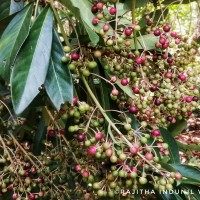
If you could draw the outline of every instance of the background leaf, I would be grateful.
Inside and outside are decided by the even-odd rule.
[[[14,13],[19,11],[23,8],[24,4],[24,1],[22,0],[19,1],[21,2],[16,2],[13,0],[0,0],[0,11],[1,9],[0,16],[0,20],[1,20]]]
[[[52,34],[53,18],[52,11],[47,6],[40,14],[33,25],[31,29],[28,37],[17,57],[16,61],[11,77],[11,90],[13,105],[15,112],[19,114],[24,111],[27,107],[37,95],[39,92],[38,88],[43,84],[44,84],[48,68],[50,56],[52,40]]]
[[[161,134],[164,140],[169,146],[168,150],[169,150],[170,159],[171,163],[180,163],[179,152],[179,150],[177,144],[175,140],[171,135],[169,131],[163,128],[160,128]]]
[[[138,45],[138,49],[144,49],[148,50],[155,49],[155,44],[157,43],[158,39],[157,37],[152,34],[146,34],[148,35],[144,35],[137,37]],[[131,48],[134,49],[135,49],[135,45],[133,40],[131,43]]]
[[[178,120],[176,123],[172,124],[171,123],[168,127],[168,131],[174,136],[178,135],[179,134],[185,129],[187,125],[187,121],[183,120]]]
[[[61,57],[65,55],[60,41],[58,36],[54,30],[53,33],[53,38],[51,56],[49,67],[45,83],[45,87],[48,95],[50,99],[58,111],[60,108],[61,104],[65,103],[67,101],[71,103],[72,103],[73,99],[73,84],[71,74],[67,66],[62,63],[61,61]]]
[[[31,20],[33,5],[29,5],[15,16],[11,21],[3,33],[3,34],[0,40],[0,76],[8,81],[10,77],[10,70],[16,56],[22,45],[27,37],[28,36],[31,22]]]
[[[100,27],[98,26],[94,26],[92,23],[92,19],[95,17],[91,11],[91,5],[89,1],[87,0],[60,0],[60,2],[64,5],[78,18],[82,21],[89,36],[91,41],[95,44],[98,43],[99,39],[99,36],[94,32],[97,31],[97,33],[100,29]]]

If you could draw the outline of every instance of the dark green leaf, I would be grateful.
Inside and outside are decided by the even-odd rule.
[[[143,49],[148,50],[155,49],[155,44],[157,43],[158,39],[157,37],[152,34],[148,34],[146,35],[145,35],[137,37],[138,45],[138,49]],[[135,49],[135,45],[133,40],[131,43],[131,48],[134,49]]]
[[[170,164],[170,166],[171,166],[182,174],[182,176],[183,176],[191,180],[193,180],[199,182],[200,185],[200,170],[194,167],[188,165],[174,164]]]
[[[50,8],[46,7],[40,14],[31,28],[30,33],[27,39],[19,53],[17,57],[15,65],[11,75],[11,91],[14,110],[18,114],[24,111],[27,107],[37,95],[39,92],[38,88],[43,84],[44,84],[49,64],[51,48],[52,40],[52,35],[53,17],[52,12]]]
[[[182,186],[181,187],[181,188],[189,192],[190,196],[195,199],[198,200],[200,199],[200,188],[198,186],[188,185],[184,185]]]
[[[99,31],[101,27],[99,26],[94,26],[92,23],[92,19],[95,17],[91,11],[91,3],[87,0],[60,0],[60,2],[64,5],[77,17],[82,21],[89,36],[91,41],[95,44],[98,43],[99,39],[99,36],[94,32],[97,31],[97,32]]]
[[[71,74],[67,66],[62,63],[61,61],[61,57],[65,55],[63,50],[62,45],[56,32],[54,30],[53,35],[53,39],[52,46],[50,63],[45,83],[45,87],[48,95],[50,99],[58,111],[60,108],[61,104],[65,103],[66,101],[72,103],[73,99],[73,84]]]
[[[33,5],[30,5],[26,7],[14,17],[5,30],[0,40],[0,76],[4,79],[8,81],[9,81],[10,75],[11,65],[12,67],[16,55],[27,37],[28,36],[30,27]]]
[[[183,200],[178,194],[172,193],[173,194],[169,193],[165,192],[167,193],[164,192],[160,192],[159,195],[160,196],[159,199],[168,200]]]
[[[24,4],[24,1],[22,0],[19,1],[21,2],[16,2],[13,0],[0,0],[0,11],[1,9],[0,16],[0,20],[1,20],[14,13],[19,11],[23,8]]]
[[[131,0],[125,0],[123,4],[122,2],[123,6],[123,9],[125,12],[129,10],[131,10],[132,4],[133,1]],[[140,0],[136,1],[136,8],[140,8],[146,5],[147,4],[147,0],[138,1]]]
[[[4,31],[10,22],[14,17],[16,14],[16,13],[13,14],[7,17],[0,21],[0,39]]]
[[[166,142],[169,146],[168,150],[169,150],[170,159],[171,163],[180,163],[179,152],[179,150],[177,144],[175,140],[171,135],[169,131],[163,128],[160,128],[161,134],[164,140],[164,142]]]
[[[176,123],[172,124],[171,123],[168,127],[168,131],[174,136],[178,135],[179,134],[186,128],[187,124],[188,123],[184,120],[178,120]]]
[[[178,147],[183,150],[187,151],[190,150],[200,151],[200,145],[194,144],[184,144],[180,142],[177,141]]]

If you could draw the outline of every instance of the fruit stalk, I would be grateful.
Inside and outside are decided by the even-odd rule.
[[[136,1],[138,0],[132,0],[132,24],[135,24],[136,22],[135,15]],[[137,38],[136,31],[133,30],[134,38],[135,50],[138,51]]]
[[[66,34],[61,21],[58,13],[54,6],[54,1],[52,0],[50,0],[50,4],[52,9],[57,22],[58,22],[59,27],[63,37],[66,45],[69,46],[71,46],[68,38]]]

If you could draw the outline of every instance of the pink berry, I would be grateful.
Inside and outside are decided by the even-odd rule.
[[[103,29],[104,32],[107,32],[110,28],[109,24],[105,23],[107,24],[104,24]]]
[[[101,140],[103,137],[103,133],[99,132],[97,133],[96,133],[95,137],[97,140]]]
[[[186,76],[183,74],[179,74],[178,77],[182,82],[185,82],[186,80]]]
[[[130,150],[131,154],[136,154],[138,152],[138,148],[134,147],[130,147]]]
[[[166,25],[163,27],[163,29],[165,32],[169,32],[171,28],[170,26]]]
[[[97,18],[93,18],[92,22],[94,24],[92,25],[97,25],[99,23],[99,19]]]
[[[142,64],[143,62],[142,58],[140,57],[136,57],[135,62],[138,64]]]
[[[79,54],[77,53],[72,53],[71,55],[71,59],[75,61],[77,61],[79,58]]]
[[[73,99],[73,105],[76,105],[78,101],[78,99],[79,98],[75,97]]]
[[[89,176],[89,172],[86,170],[85,169],[82,173],[82,176],[87,178]]]
[[[115,83],[117,81],[117,77],[118,76],[114,75],[110,77],[112,78],[109,80],[113,83]]]
[[[151,133],[153,136],[160,136],[160,130],[156,129],[157,130],[152,130]]]
[[[119,93],[120,92],[116,89],[113,89],[111,93],[113,96],[117,96]]]
[[[102,10],[103,10],[103,8],[104,4],[100,2],[99,1],[96,5],[97,9]]]
[[[88,153],[91,155],[95,155],[97,151],[96,147],[94,146],[90,146],[88,150]]]
[[[129,83],[128,82],[127,78],[122,78],[121,80],[121,84],[124,86],[125,86]]]
[[[14,193],[12,196],[13,199],[16,199],[20,196],[16,193]]]
[[[189,96],[185,98],[185,101],[188,103],[192,102],[192,97],[189,97]]]
[[[153,155],[151,152],[147,152],[145,155],[145,158],[148,160],[152,160],[154,156]]]
[[[137,107],[135,106],[130,106],[129,108],[129,112],[133,114],[137,114],[139,111]]]
[[[165,75],[166,78],[172,78],[172,72],[167,72]]]
[[[169,57],[168,59],[167,57],[167,62],[169,63],[173,63],[173,58]]]
[[[111,15],[115,15],[117,11],[115,7],[111,7],[109,11],[109,12]]]
[[[176,32],[172,32],[170,33],[171,37],[177,38],[175,37],[177,37],[177,33]]]
[[[165,44],[166,42],[166,38],[162,37],[160,37],[159,42],[161,44]]]
[[[76,165],[75,168],[76,171],[79,172],[81,171],[81,166],[80,165]]]
[[[174,176],[176,180],[180,180],[182,177],[182,175],[178,172],[176,172]]]
[[[199,99],[197,96],[194,96],[192,99],[192,100],[197,102]]]
[[[133,30],[129,28],[127,28],[124,30],[124,34],[127,36],[130,36],[132,34]]]

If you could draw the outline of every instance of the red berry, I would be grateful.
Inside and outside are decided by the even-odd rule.
[[[177,38],[175,37],[177,37],[177,33],[176,32],[172,32],[170,33],[171,37]]]
[[[155,29],[157,30],[154,30],[154,34],[155,36],[159,36],[161,33],[159,29]]]
[[[73,99],[73,105],[76,105],[78,101],[78,99],[79,98],[75,97]]]
[[[53,137],[56,135],[56,131],[52,129],[50,130],[48,130],[48,136]]]
[[[72,53],[71,55],[71,59],[75,61],[77,61],[79,58],[79,54],[75,53]]]
[[[121,80],[121,84],[124,86],[125,86],[129,83],[128,82],[127,78],[122,78]]]
[[[153,86],[149,86],[151,87],[149,88],[151,92],[153,92],[157,90],[158,89],[157,86],[151,85]]]
[[[171,28],[170,26],[166,25],[163,27],[163,29],[165,32],[169,32]]]
[[[132,88],[133,93],[138,94],[139,94],[139,91],[140,89],[136,87]]]
[[[109,11],[109,12],[111,15],[115,15],[117,11],[115,7],[111,7]]]
[[[152,130],[151,132],[152,136],[160,136],[160,130],[156,129],[157,130]]]
[[[137,114],[139,111],[137,107],[135,106],[130,106],[129,108],[129,112],[133,114]]]
[[[168,59],[167,57],[167,62],[169,63],[173,63],[173,58],[169,57]]]
[[[127,36],[130,36],[132,34],[133,30],[129,28],[127,28],[124,30],[124,34]]]
[[[85,135],[82,133],[81,133],[77,135],[77,140],[78,142],[82,142],[85,141]]]
[[[88,153],[91,155],[95,155],[97,151],[96,147],[94,146],[90,146],[88,150]]]
[[[30,200],[34,200],[35,198],[35,194],[31,194],[33,193],[29,194],[29,196],[28,196]]]
[[[182,82],[185,82],[186,80],[186,76],[183,74],[179,74],[178,77]]]
[[[147,24],[149,26],[153,25],[153,23],[150,19],[149,21],[148,19]]]
[[[61,135],[65,135],[66,134],[66,130],[63,128],[64,129],[60,129],[59,132]]]
[[[163,59],[167,59],[168,55],[164,53],[162,56]]]
[[[160,37],[159,42],[161,44],[165,44],[166,42],[166,38],[162,37]]]
[[[93,14],[94,14],[98,12],[98,8],[96,6],[92,6],[91,10]]]
[[[155,99],[154,103],[157,107],[158,106],[162,104],[162,101],[158,99]]]
[[[97,25],[99,23],[99,19],[97,18],[93,18],[92,22],[94,24],[92,25]]]
[[[192,100],[197,102],[199,99],[197,96],[194,96],[192,99]]]

